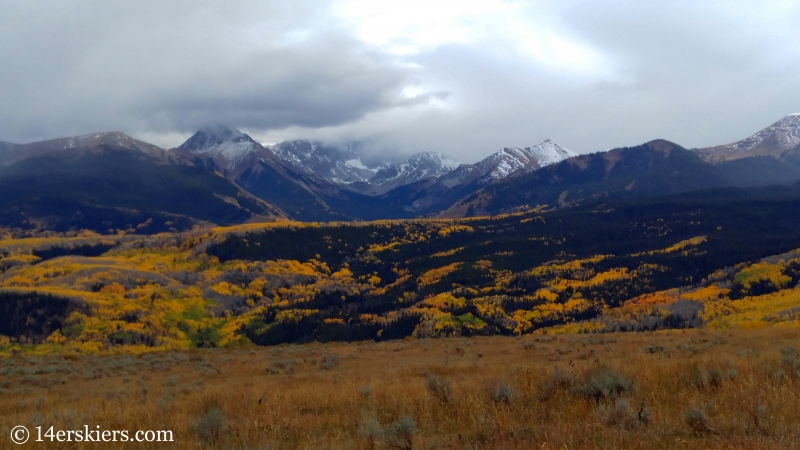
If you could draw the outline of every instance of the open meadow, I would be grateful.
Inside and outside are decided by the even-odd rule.
[[[800,443],[800,329],[772,327],[723,331],[677,330],[654,332],[504,336],[293,345],[228,349],[206,349],[138,354],[17,356],[0,359],[0,448],[19,448],[8,441],[10,429],[18,424],[28,427],[36,440],[36,426],[58,430],[83,429],[84,425],[105,430],[172,430],[174,443],[109,442],[29,443],[22,448],[166,448],[293,449],[330,448],[355,449],[519,448],[570,449],[595,448],[687,448],[796,449]]]

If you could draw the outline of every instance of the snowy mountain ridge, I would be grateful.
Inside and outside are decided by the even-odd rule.
[[[116,149],[123,149],[139,151],[162,160],[168,159],[167,151],[154,145],[138,140],[122,132],[101,132],[54,139],[24,144],[5,144],[6,149],[0,155],[0,165],[6,165],[26,158],[43,155],[49,153],[66,151],[76,149],[96,149],[102,147]]]
[[[375,167],[371,168],[364,165],[358,153],[350,148],[341,148],[325,145],[321,143],[301,140],[283,142],[269,148],[280,161],[298,172],[317,175],[336,185],[345,185],[361,182],[368,182],[379,168]]]
[[[786,116],[777,122],[753,135],[745,139],[729,145],[725,146],[729,151],[749,151],[768,139],[774,138],[782,149],[787,150],[797,147],[800,143],[800,113],[795,113]]]
[[[263,146],[255,141],[248,135],[238,130],[229,128],[222,125],[213,125],[202,128],[178,148],[200,156],[221,160],[220,166],[231,169],[242,162],[248,156],[263,150]]]
[[[487,180],[494,180],[503,179],[516,174],[525,173],[565,160],[578,154],[563,147],[549,139],[541,143],[533,146],[521,148],[515,147],[506,147],[482,160],[472,165],[471,178],[483,178]]]
[[[466,164],[457,159],[437,152],[421,152],[413,155],[403,162],[390,165],[378,171],[369,182],[372,188],[369,192],[374,194],[387,192],[395,188],[431,178],[439,178]]]
[[[708,162],[715,162],[752,156],[772,156],[780,158],[785,152],[800,148],[800,113],[794,113],[786,116],[771,125],[744,139],[733,143],[696,150]]]

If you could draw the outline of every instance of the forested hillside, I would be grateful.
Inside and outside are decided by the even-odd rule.
[[[3,295],[3,349],[36,342],[38,349],[136,350],[292,342],[370,340],[488,334],[515,334],[557,330],[578,332],[731,325],[741,322],[795,322],[800,262],[794,250],[800,247],[800,189],[796,188],[725,189],[645,200],[630,199],[596,203],[554,211],[534,210],[501,216],[454,220],[424,220],[318,224],[292,223],[254,224],[157,236],[73,237],[0,241],[0,283]]]
[[[119,232],[146,234],[190,229],[194,225],[211,224],[229,225],[252,220],[268,220],[285,217],[283,211],[260,200],[224,178],[205,168],[165,164],[142,152],[117,147],[101,146],[89,149],[73,149],[26,159],[0,169],[0,226],[25,230],[62,232],[82,229],[111,234]]]

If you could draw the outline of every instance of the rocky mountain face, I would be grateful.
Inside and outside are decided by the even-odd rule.
[[[349,218],[331,210],[325,200],[325,195],[339,195],[338,188],[302,165],[285,162],[277,155],[274,148],[268,148],[257,142],[248,135],[238,130],[221,125],[203,127],[180,146],[170,151],[189,159],[195,165],[209,168],[216,171],[262,200],[283,210],[293,219],[311,221],[343,220]]]
[[[180,154],[193,160],[195,164],[200,165],[217,170],[231,178],[231,174],[238,174],[246,166],[255,162],[260,158],[274,159],[269,151],[246,134],[238,130],[219,125],[203,127],[180,146],[172,150],[173,153]]]
[[[578,155],[548,139],[535,146],[522,148],[506,147],[474,164],[462,166],[442,178],[441,182],[449,187],[473,184],[484,185],[499,180],[528,173]]]
[[[295,171],[320,178],[345,190],[370,195],[381,195],[395,188],[430,178],[437,178],[453,170],[464,163],[456,159],[440,153],[432,152],[416,153],[404,161],[395,163],[384,161],[376,162],[376,158],[369,158],[359,149],[348,146],[338,147],[310,141],[297,140],[284,142],[270,147],[281,163]]]
[[[367,183],[382,166],[368,167],[362,163],[360,153],[352,148],[343,148],[325,145],[320,143],[303,140],[294,141],[288,141],[269,147],[272,152],[278,157],[283,164],[298,172],[316,175],[336,185],[346,185],[354,183]]]
[[[531,147],[519,148],[507,147],[474,164],[472,173],[474,178],[482,178],[488,181],[504,179],[512,176],[524,174],[578,155],[548,139],[538,145]]]
[[[403,162],[389,165],[377,171],[374,176],[365,182],[352,185],[350,189],[370,195],[381,195],[399,187],[408,185],[425,180],[436,179],[451,172],[464,164],[462,161],[437,152],[422,152],[413,155]]]

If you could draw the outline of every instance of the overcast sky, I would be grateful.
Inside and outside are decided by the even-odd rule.
[[[361,141],[377,151],[395,152],[438,151],[472,162],[506,146],[530,146],[548,138],[581,153],[665,138],[689,148],[728,143],[744,138],[786,115],[800,111],[800,1],[491,1],[271,1],[22,1],[0,0],[0,141],[25,142],[114,129],[165,147],[177,146],[203,124],[221,123],[240,128],[265,143],[304,138],[332,142]]]

